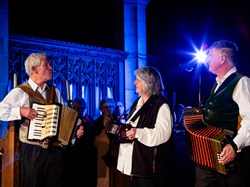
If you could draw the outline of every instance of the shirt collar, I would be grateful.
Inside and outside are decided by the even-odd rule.
[[[39,87],[33,80],[29,78],[28,82],[32,89],[35,91],[39,89],[42,89],[40,88]],[[48,88],[47,84],[45,82],[45,85],[43,91],[47,88]]]
[[[140,97],[137,104],[137,108],[138,106],[139,108],[142,107],[143,103],[143,101],[142,97]]]
[[[221,84],[225,81],[226,77],[227,78],[232,74],[236,72],[237,72],[237,68],[235,67],[232,68],[225,74],[221,80],[221,83],[219,83],[218,78],[219,77],[216,77],[216,81],[218,85]]]

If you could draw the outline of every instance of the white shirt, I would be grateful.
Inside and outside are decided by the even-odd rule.
[[[239,114],[242,119],[241,123],[241,126],[235,138],[234,137],[234,141],[237,146],[239,151],[244,147],[249,146],[250,146],[250,78],[245,76],[241,78],[237,84],[233,93],[233,100],[238,104],[239,110]],[[238,70],[234,67],[224,76],[220,84],[217,80],[218,85],[215,90],[217,90],[219,86],[223,83],[226,78],[237,71]],[[218,78],[215,79],[218,80]]]
[[[29,95],[20,88],[15,88],[11,90],[2,101],[0,104],[0,120],[5,121],[20,120],[21,118],[20,111],[20,107],[29,107]],[[45,90],[46,86],[44,86],[44,89],[42,89],[34,82],[30,79],[28,81],[31,87],[34,91],[38,90],[43,96],[46,100],[46,94]],[[54,89],[56,90],[56,95],[60,98],[59,103],[63,104],[64,103],[63,99],[62,99],[58,89]]]
[[[139,142],[140,142],[145,145],[151,147],[159,145],[168,141],[171,135],[173,126],[173,121],[171,113],[168,105],[167,104],[163,104],[160,108],[157,117],[156,121],[155,126],[153,129],[145,128],[137,128],[135,138],[137,138]],[[132,161],[133,143],[121,143],[119,149],[117,168],[118,170],[127,175],[131,174],[132,165]],[[133,114],[127,121],[128,124],[130,120],[137,112],[142,106],[142,98],[140,98],[137,104],[136,109]],[[139,117],[132,124],[133,128],[137,126],[138,121]]]
[[[20,88],[13,88],[7,95],[0,104],[0,120],[5,121],[10,121],[19,120],[23,117],[20,114],[20,107],[30,107],[29,100],[29,95],[24,91]],[[42,146],[42,147],[47,149],[48,145],[40,144],[39,143],[27,140],[28,128],[28,127],[22,124],[20,128],[19,129],[19,141],[27,143]],[[36,90],[40,92],[46,100],[46,84],[42,90],[35,82],[34,82],[30,79],[29,78],[28,82],[33,90],[36,91]],[[55,89],[56,94],[59,99],[58,103],[64,104],[63,100],[58,89]]]

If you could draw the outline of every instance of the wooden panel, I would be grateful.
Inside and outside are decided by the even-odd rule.
[[[0,147],[2,151],[2,158],[1,179],[1,187],[18,187],[20,186],[19,175],[19,147],[18,132],[18,128],[20,127],[14,127],[14,122],[10,122],[9,124],[8,131],[5,137],[3,137],[0,141]]]

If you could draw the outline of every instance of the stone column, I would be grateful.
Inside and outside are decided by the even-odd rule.
[[[124,0],[124,51],[128,52],[128,56],[125,62],[125,100],[126,108],[129,108],[133,102],[138,96],[135,92],[134,80],[135,80],[134,72],[137,68],[145,66],[147,64],[146,57],[146,7],[150,0]]]
[[[1,66],[0,71],[0,100],[2,100],[5,95],[7,91],[8,79],[8,0],[1,0],[0,3],[0,45],[0,62]]]

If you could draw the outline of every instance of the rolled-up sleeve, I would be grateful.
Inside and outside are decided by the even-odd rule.
[[[19,120],[21,119],[20,111],[20,107],[27,106],[25,107],[29,106],[28,94],[27,94],[22,90],[19,88],[13,88],[0,103],[0,120],[4,121]]]
[[[243,148],[243,147],[250,146],[250,100],[250,80],[248,77],[244,77],[240,79],[237,85],[234,93],[233,96],[234,101],[238,104],[239,108],[239,113],[242,120],[240,124],[240,127],[236,136],[234,139],[234,141],[236,144],[239,150]]]

